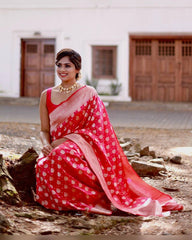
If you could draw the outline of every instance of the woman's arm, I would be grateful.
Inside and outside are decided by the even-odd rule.
[[[39,108],[40,114],[41,127],[40,136],[41,141],[43,146],[41,150],[44,155],[46,156],[50,153],[53,148],[51,145],[50,131],[50,127],[49,116],[46,104],[46,102],[47,90],[43,91],[41,95]]]
[[[67,138],[61,138],[59,139],[58,139],[52,142],[51,145],[54,149],[56,147],[68,140]]]

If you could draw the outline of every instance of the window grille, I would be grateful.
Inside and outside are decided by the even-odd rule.
[[[37,45],[35,44],[28,44],[27,47],[27,53],[37,53]]]
[[[139,39],[135,41],[136,46],[135,49],[135,55],[138,56],[151,56],[151,40],[146,40],[142,39],[142,40]]]
[[[44,53],[46,54],[50,53],[54,53],[55,52],[54,45],[50,45],[49,43],[49,45],[47,44],[45,45],[44,46]]]
[[[159,56],[175,56],[175,40],[159,40],[158,43],[159,41],[159,46],[158,48],[159,52]]]
[[[185,56],[192,56],[192,40],[183,40],[182,43],[182,54],[183,58]]]

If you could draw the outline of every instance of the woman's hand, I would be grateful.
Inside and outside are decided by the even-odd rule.
[[[69,139],[63,138],[59,138],[61,139],[58,139],[52,142],[51,144],[52,148],[54,148],[58,146],[68,140]]]
[[[44,156],[48,156],[51,151],[52,151],[53,147],[52,148],[51,144],[47,144],[43,146],[41,150],[44,155]]]

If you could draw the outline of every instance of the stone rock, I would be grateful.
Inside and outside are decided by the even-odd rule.
[[[155,151],[151,151],[149,152],[150,156],[151,156],[155,159],[156,158],[156,154]]]
[[[119,143],[122,144],[120,143],[125,143],[126,142],[124,138],[122,137],[118,139]]]
[[[42,211],[38,211],[34,212],[29,211],[27,212],[21,212],[15,213],[15,216],[20,217],[21,217],[29,219],[44,221],[55,221],[57,218],[58,217],[52,214],[49,214]]]
[[[151,156],[142,156],[141,158],[140,156],[140,160],[145,162],[149,161],[153,159]]]
[[[132,145],[129,150],[131,152],[135,153],[139,153],[141,150],[141,146],[138,139],[132,139],[131,141]]]
[[[149,146],[145,147],[144,148],[140,150],[140,157],[145,156],[150,156]]]
[[[133,161],[139,161],[140,159],[135,157],[132,157],[128,158],[129,163],[131,163]]]
[[[0,233],[7,233],[8,231],[8,227],[9,229],[11,225],[10,224],[10,223],[2,213],[0,213]]]
[[[164,161],[164,159],[162,158],[156,158],[149,160],[149,162],[163,165],[165,164]]]
[[[9,222],[6,218],[1,212],[0,214],[0,225],[4,227],[10,227],[10,223]]]
[[[121,137],[119,140],[120,145],[123,149],[125,151],[129,151],[133,153],[139,153],[141,149],[141,146],[138,139],[134,139],[126,138]]]
[[[138,161],[134,161],[134,159],[131,163],[131,164],[133,168],[139,176],[155,176],[160,175],[158,174],[162,171],[166,171],[166,169],[163,165],[155,163],[146,162]]]
[[[141,151],[141,147],[140,142],[139,144],[138,142],[134,144],[133,147],[135,152],[138,153]]]
[[[125,155],[129,158],[134,157],[139,157],[139,154],[137,153],[133,153],[128,151],[124,151]]]
[[[61,232],[60,228],[54,228],[54,229],[50,227],[46,227],[48,228],[43,228],[45,229],[40,230],[39,234],[42,235],[50,235],[56,233],[60,233]]]
[[[178,191],[180,190],[176,187],[172,187],[164,186],[162,188],[166,190],[167,191]]]
[[[125,151],[130,149],[132,145],[132,143],[130,142],[126,142],[124,143],[120,143],[121,148]]]
[[[151,152],[148,145],[146,148],[145,146],[142,150],[141,148],[139,152],[141,157],[146,156],[151,156],[152,158],[156,158],[156,154],[155,151],[151,150]]]
[[[83,219],[79,218],[80,219],[72,218],[71,217],[70,223],[71,227],[77,229],[86,229],[88,230],[92,228],[92,227],[89,222]]]
[[[177,164],[181,164],[182,163],[181,160],[182,160],[181,156],[175,156],[171,158],[170,161],[171,162]]]

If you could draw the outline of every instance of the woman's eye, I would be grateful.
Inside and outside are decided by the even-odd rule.
[[[59,63],[55,65],[58,67],[59,69],[62,65]]]

